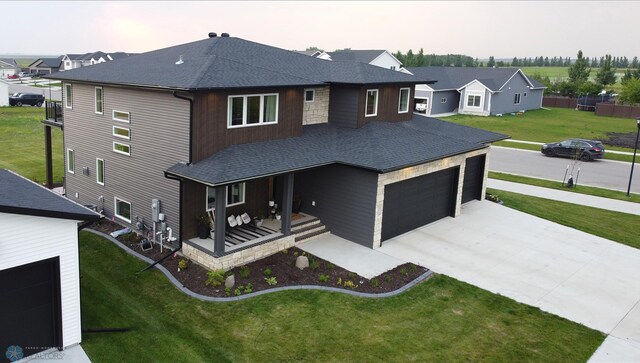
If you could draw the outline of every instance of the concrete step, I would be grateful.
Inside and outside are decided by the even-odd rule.
[[[321,222],[319,218],[313,218],[313,219],[297,224],[292,225],[291,230],[292,232],[296,232],[303,229],[309,227],[307,226],[321,224]]]
[[[315,223],[315,224],[308,225],[307,227],[294,231],[291,232],[298,237],[299,237],[319,231],[326,229],[324,225],[319,223]]]
[[[322,228],[312,232],[301,235],[296,235],[295,240],[296,243],[304,242],[317,237],[330,233],[324,226]]]

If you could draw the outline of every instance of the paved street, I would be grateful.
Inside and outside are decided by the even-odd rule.
[[[51,91],[47,88],[31,87],[31,86],[16,84],[9,84],[9,93],[11,94],[19,92],[26,93],[30,93],[41,94],[45,96],[45,98],[50,99],[61,101],[62,100],[61,95],[61,90],[53,90]]]
[[[572,160],[567,158],[549,158],[537,152],[492,146],[489,169],[492,171],[509,173],[562,181],[567,165],[572,165]],[[580,168],[578,184],[621,190],[626,192],[628,184],[631,164],[607,160],[599,160],[591,162],[579,162],[575,169]],[[631,191],[640,194],[640,166],[636,163]]]

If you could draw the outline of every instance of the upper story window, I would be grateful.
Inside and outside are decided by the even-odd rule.
[[[467,100],[467,106],[470,107],[480,107],[481,103],[481,98],[483,98],[479,95],[468,95]]]
[[[130,145],[114,141],[113,142],[113,150],[114,152],[129,156],[131,155],[131,147]]]
[[[520,93],[516,93],[514,99],[514,104],[520,104],[521,100],[521,95]]]
[[[130,129],[128,128],[119,127],[114,125],[113,127],[112,125],[112,136],[130,140]]]
[[[98,114],[103,114],[103,91],[102,87],[95,87],[95,113]]]
[[[75,170],[75,153],[73,149],[67,149],[67,171],[72,174],[74,174]]]
[[[410,88],[402,88],[400,89],[399,98],[399,102],[398,113],[407,113],[409,110],[409,106]]]
[[[264,124],[273,124],[277,123],[278,113],[278,94],[259,94],[255,95],[229,96],[228,101],[228,128],[242,127],[247,126],[254,126]]]
[[[396,70],[396,66],[390,66],[391,71],[392,70]]]
[[[129,123],[130,121],[130,113],[121,111],[113,110],[112,115],[112,119],[118,121],[126,122]]]
[[[313,89],[306,89],[305,92],[305,102],[313,102],[315,99],[315,90]]]
[[[105,186],[104,185],[104,160],[102,159],[96,158],[96,180],[97,184]]]
[[[378,105],[378,90],[376,89],[367,90],[367,92],[365,110],[365,117],[375,116],[377,115]]]
[[[71,109],[72,109],[73,102],[72,85],[67,83],[66,85],[65,83],[65,107]]]
[[[448,98],[445,97],[441,98],[441,103],[447,103],[447,99]]]

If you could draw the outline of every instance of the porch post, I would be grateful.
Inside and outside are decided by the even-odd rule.
[[[46,187],[50,189],[53,188],[53,182],[52,159],[52,151],[51,130],[51,126],[45,124],[45,149],[46,171]]]
[[[293,193],[294,173],[289,173],[284,176],[284,185],[282,205],[282,218],[281,233],[287,236],[291,234],[291,222],[293,202]]]
[[[226,186],[219,186],[214,188],[215,192],[215,221],[214,244],[214,256],[223,256],[225,249],[225,238],[226,216]]]

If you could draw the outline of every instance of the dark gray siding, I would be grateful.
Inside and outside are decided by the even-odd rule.
[[[454,112],[459,106],[460,94],[457,90],[452,90],[450,91],[433,91],[433,100],[430,100],[431,104],[431,115],[437,115],[437,114]],[[441,103],[443,97],[447,99],[445,103]]]
[[[510,113],[525,110],[530,110],[539,109],[541,105],[543,90],[532,90],[528,88],[528,84],[519,72],[503,87],[502,92],[494,93],[491,99],[491,115]],[[521,93],[521,100],[520,104],[515,104],[514,102],[516,93]]]
[[[114,216],[114,196],[130,202],[132,206],[132,223],[135,216],[141,217],[150,227],[151,217],[151,199],[156,198],[161,199],[161,209],[176,237],[179,232],[179,182],[164,178],[164,170],[178,162],[188,160],[189,130],[189,103],[172,96],[171,92],[163,92],[111,87],[103,87],[104,101],[104,113],[100,115],[94,112],[94,85],[73,84],[73,109],[64,109],[64,136],[65,148],[75,149],[75,174],[66,173],[66,192],[68,197],[82,204],[92,204],[101,207],[98,197],[103,196],[105,214],[109,217]],[[96,183],[96,158],[105,159],[105,186]],[[112,136],[112,125],[130,128],[131,140],[120,139]],[[112,151],[112,141],[118,141],[131,145],[131,157]],[[112,120],[112,110],[130,112],[130,124]],[[83,167],[89,167],[90,175],[86,176],[82,173]]]
[[[308,213],[321,219],[331,233],[372,249],[375,218],[375,212],[378,174],[369,171],[341,165],[332,165],[308,171],[296,173],[294,184],[295,195],[302,199],[301,211]],[[315,200],[315,207],[311,202]]]
[[[329,123],[343,127],[357,128],[359,97],[359,88],[331,87],[330,93],[329,110]]]

